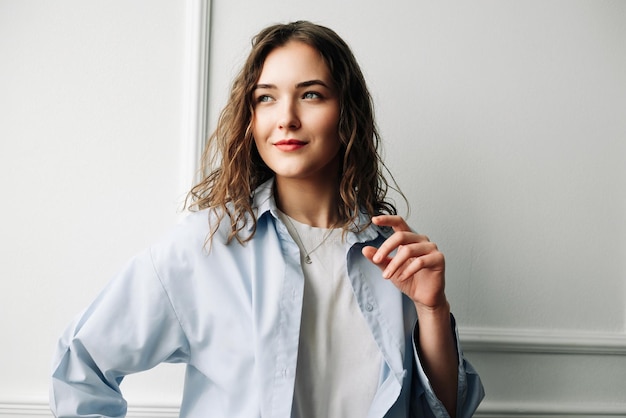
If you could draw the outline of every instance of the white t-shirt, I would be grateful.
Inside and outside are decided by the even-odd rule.
[[[305,279],[304,297],[295,385],[294,414],[297,418],[366,417],[378,385],[381,361],[381,355],[355,299],[347,274],[345,252],[341,229],[328,229],[312,227],[289,218],[284,213],[278,213],[300,249],[302,265]],[[304,260],[308,253],[312,262],[308,265]]]

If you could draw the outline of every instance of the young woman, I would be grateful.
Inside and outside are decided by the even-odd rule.
[[[427,237],[414,233],[385,198],[388,185],[382,173],[371,100],[361,72],[348,46],[333,30],[304,21],[267,27],[254,38],[252,52],[232,87],[230,97],[203,157],[205,178],[190,191],[190,207],[195,211],[168,236],[132,260],[60,339],[53,375],[50,406],[57,416],[124,416],[127,408],[118,386],[125,375],[150,368],[161,362],[183,362],[188,365],[180,417],[470,417],[484,395],[479,377],[461,355],[453,318],[444,291],[444,257]]]

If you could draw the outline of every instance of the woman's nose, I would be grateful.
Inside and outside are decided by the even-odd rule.
[[[284,130],[297,129],[300,127],[300,121],[297,109],[297,105],[290,101],[286,101],[281,108],[281,112],[279,116],[279,128]]]

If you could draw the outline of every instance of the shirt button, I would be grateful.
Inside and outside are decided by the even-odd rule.
[[[375,307],[371,304],[370,303],[366,304],[366,309],[368,312],[372,312],[374,308]]]

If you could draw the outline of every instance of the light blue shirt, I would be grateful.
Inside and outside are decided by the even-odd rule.
[[[208,252],[205,243],[209,229],[207,210],[191,214],[165,238],[134,258],[71,325],[60,339],[54,360],[50,398],[51,410],[58,417],[125,417],[126,405],[119,386],[125,375],[149,369],[162,362],[182,362],[188,364],[180,418],[291,417],[304,286],[299,250],[283,223],[278,218],[270,180],[256,191],[254,201],[257,212],[257,228],[253,239],[245,245],[224,243],[230,228],[228,218],[223,222]],[[420,363],[413,336],[416,325],[414,304],[389,281],[382,279],[380,270],[360,253],[364,245],[379,246],[389,233],[373,225],[360,233],[348,233],[345,246],[348,274],[357,302],[381,353],[378,387],[367,417],[447,417],[445,410],[434,394]],[[457,418],[471,417],[484,394],[479,377],[462,355],[456,335],[459,357],[458,404]]]

